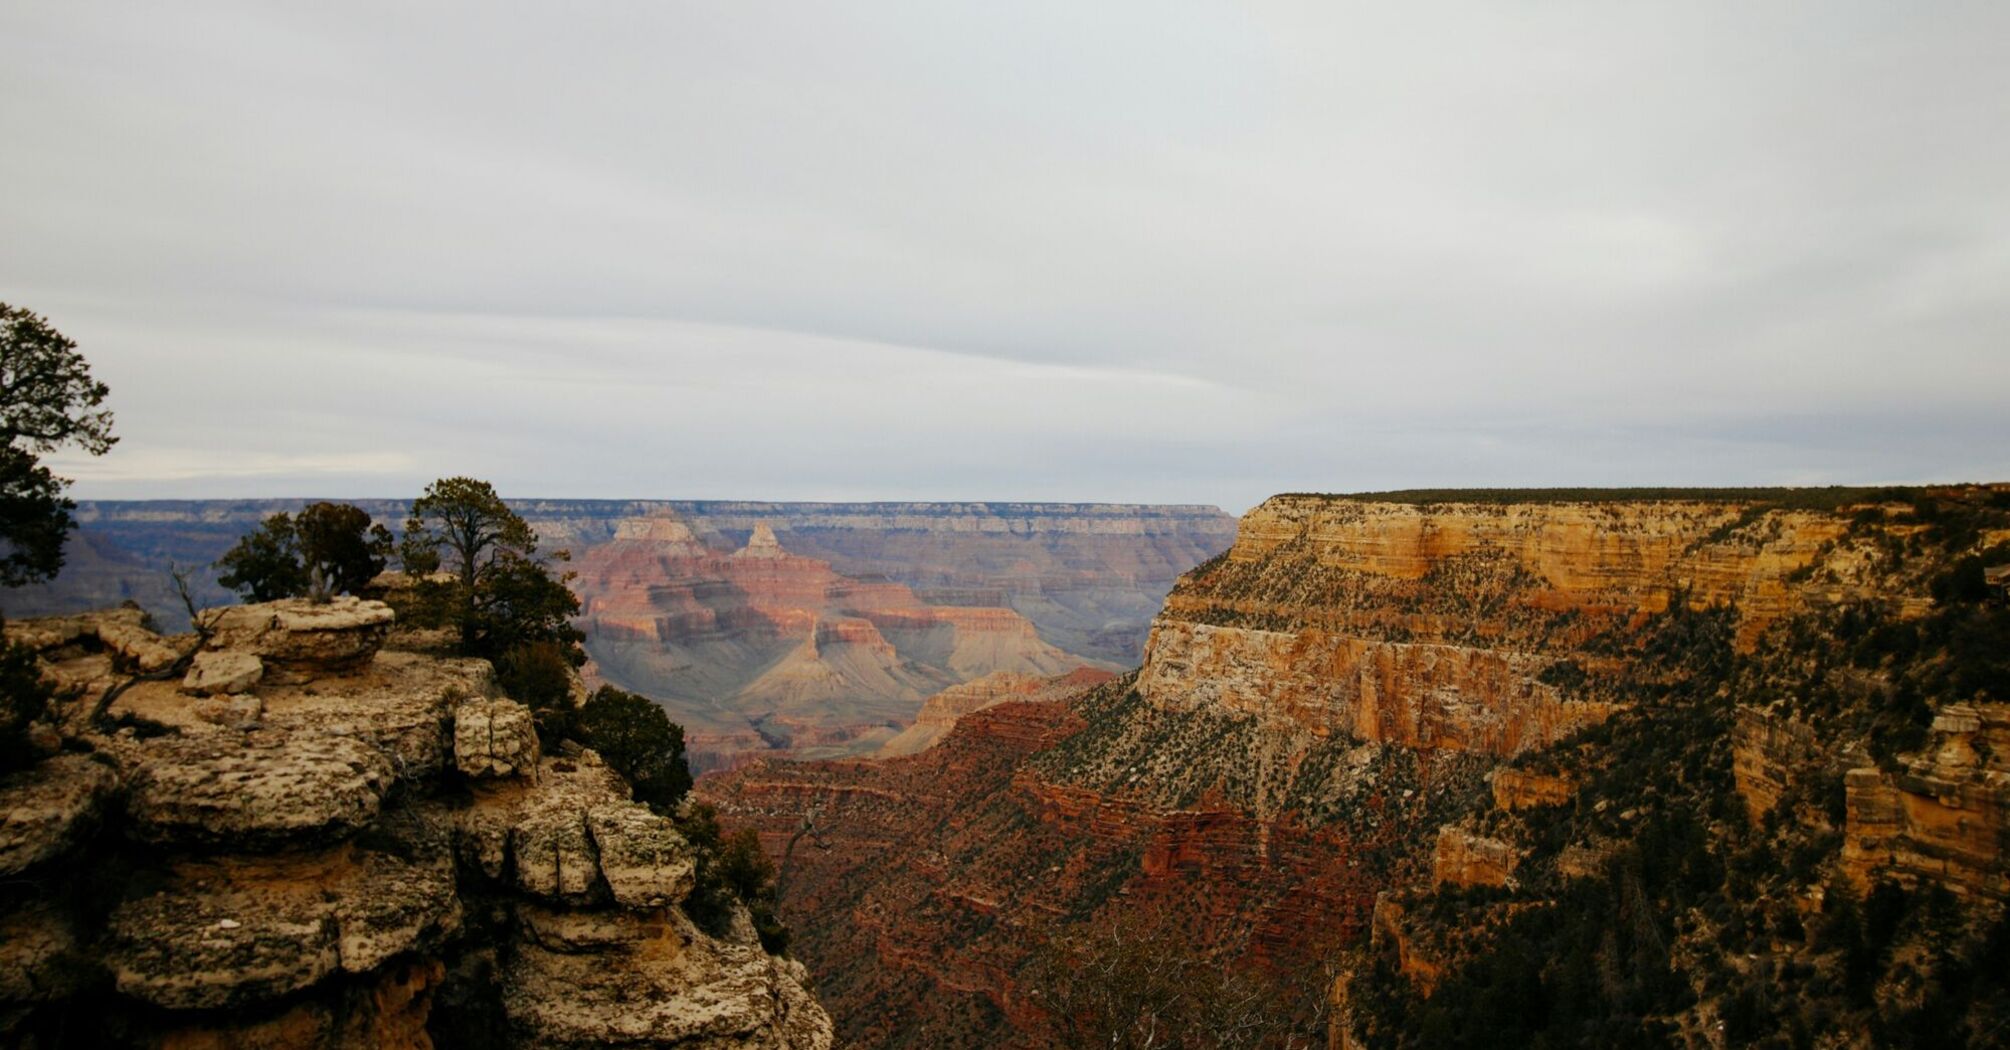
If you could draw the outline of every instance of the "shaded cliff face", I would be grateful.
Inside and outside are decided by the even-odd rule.
[[[1392,886],[1380,900],[1371,944],[1347,955],[1334,991],[1336,1041],[1342,1046],[1466,1046],[1469,1031],[1516,1043],[1571,1037],[1615,1045],[1991,1046],[2010,1025],[2010,993],[1999,980],[2009,946],[2010,768],[2000,756],[2010,685],[2010,598],[1990,570],[2010,563],[2010,488],[1975,486],[1906,491],[1835,511],[1833,532],[1770,598],[1762,589],[1750,601],[1765,621],[1757,631],[1742,606],[1672,607],[1638,624],[1630,658],[1582,685],[1617,705],[1608,720],[1494,774],[1494,794],[1437,832],[1432,878]]]
[[[721,917],[691,906],[700,854],[672,821],[631,800],[628,785],[589,750],[542,755],[529,708],[498,694],[488,663],[381,650],[393,616],[380,602],[236,606],[204,615],[211,632],[184,678],[164,676],[198,640],[154,635],[136,610],[7,623],[7,641],[27,646],[61,697],[37,730],[51,755],[0,778],[0,1044],[27,1046],[431,1047],[722,1046],[828,1050],[832,1031],[798,964],[765,953],[743,908]]]
[[[783,904],[844,1035],[866,1046],[1041,1044],[1058,994],[1045,947],[1145,914],[1217,967],[1270,979],[1277,1003],[1298,1003],[1326,966],[1370,975],[1327,1002],[1335,1040],[1366,1032],[1410,1046],[1572,1016],[1615,1044],[1685,1032],[1701,1045],[1726,1045],[1710,1026],[1743,1008],[1723,1001],[1733,958],[1712,939],[1752,937],[1812,887],[1844,900],[1893,878],[1915,895],[1941,888],[1985,904],[2004,863],[1989,709],[1957,710],[1930,729],[1946,698],[1992,686],[1990,647],[2001,592],[1935,583],[1971,559],[2010,561],[2004,494],[1975,488],[1899,494],[1878,505],[1800,497],[1428,501],[1279,497],[1248,515],[1233,550],[1189,574],[1169,597],[1137,675],[1060,702],[1006,703],[968,715],[931,751],[892,761],[757,766],[700,783],[731,819],[753,822],[788,864]],[[1736,731],[1740,704],[1816,725],[1812,750],[1796,751],[1797,732]],[[1557,949],[1576,961],[1552,974],[1526,945],[1577,928],[1610,937]],[[1811,867],[1752,898],[1754,872],[1789,862]],[[1511,1023],[1479,1009],[1528,999],[1550,1004]],[[1666,1015],[1607,1017],[1622,994]],[[1293,1011],[1307,1039],[1326,1035],[1317,1007]],[[1732,757],[1746,739],[1778,742],[1777,755]],[[1487,994],[1509,979],[1536,982],[1504,998]],[[1713,899],[1707,920],[1682,917]]]

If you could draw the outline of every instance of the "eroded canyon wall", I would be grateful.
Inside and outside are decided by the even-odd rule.
[[[1868,507],[1846,498],[1681,495],[1631,499],[1623,492],[1575,498],[1275,498],[1248,514],[1230,551],[1184,577],[1157,618],[1139,672],[1068,699],[1005,703],[967,715],[930,751],[880,762],[760,764],[700,783],[729,820],[754,824],[777,853],[809,824],[822,846],[788,854],[783,904],[845,1036],[867,1046],[1039,1044],[1051,1034],[1051,945],[1143,920],[1228,972],[1269,974],[1283,1013],[1303,990],[1336,987],[1324,970],[1367,948],[1379,898],[1394,916],[1405,892],[1552,894],[1557,880],[1598,880],[1661,809],[1615,792],[1685,782],[1742,812],[1733,792],[1730,674],[1775,666],[1766,639],[1866,602],[1903,624],[1929,607],[1917,575],[1896,581],[1888,563],[1920,531],[1910,506]],[[1980,847],[1994,831],[1953,844],[1921,806],[1877,797],[1851,777],[1851,808],[1894,839],[1867,839],[1887,868]],[[1386,925],[1404,935],[1405,973],[1459,974],[1447,943],[1471,956],[1495,926],[1439,939],[1445,906],[1434,905]],[[1529,861],[1528,828],[1578,810],[1588,829]],[[1542,903],[1536,896],[1485,912],[1485,923],[1510,923]],[[1891,786],[1932,787],[1918,766]],[[1609,738],[1647,751],[1615,758]],[[1587,782],[1620,801],[1585,797]]]

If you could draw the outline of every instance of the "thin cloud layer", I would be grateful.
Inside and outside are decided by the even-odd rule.
[[[2010,135],[2010,12],[1998,5],[1617,6],[1064,4],[631,4],[546,13],[483,5],[346,5],[289,13],[264,4],[103,5],[16,3],[0,14],[0,298],[43,311],[80,343],[112,390],[124,442],[105,461],[67,462],[81,496],[400,495],[445,472],[482,474],[512,494],[562,496],[1145,499],[1247,505],[1271,491],[1458,484],[1818,483],[2010,477]]]

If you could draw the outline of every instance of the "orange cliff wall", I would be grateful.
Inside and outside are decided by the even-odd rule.
[[[1154,625],[1138,689],[1163,709],[1226,708],[1282,729],[1410,746],[1509,754],[1544,746],[1611,714],[1606,704],[1574,700],[1540,679],[1543,669],[1564,658],[1596,663],[1581,647],[1597,633],[1664,609],[1680,593],[1694,605],[1735,604],[1742,645],[1802,599],[1789,577],[1843,531],[1847,521],[1833,514],[1774,511],[1753,515],[1734,503],[1397,504],[1312,496],[1279,496],[1248,513],[1227,556],[1182,580]]]

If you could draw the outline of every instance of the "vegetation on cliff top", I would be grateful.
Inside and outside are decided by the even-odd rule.
[[[1684,502],[1750,504],[1793,510],[1832,511],[1859,504],[1904,502],[1949,489],[1945,486],[1859,486],[1777,487],[1598,487],[1410,489],[1348,493],[1284,493],[1275,498],[1309,499],[1426,505],[1445,504],[1501,505],[1561,503],[1633,503]]]
[[[282,598],[360,593],[369,581],[384,570],[392,550],[392,534],[381,525],[373,523],[369,513],[353,505],[324,502],[312,503],[295,515],[282,512],[265,519],[257,529],[241,538],[217,563],[220,584],[238,592],[246,601],[263,602]]]
[[[113,414],[102,407],[109,387],[93,378],[74,341],[62,335],[39,314],[0,302],[0,587],[14,587],[55,577],[64,562],[64,545],[73,526],[74,502],[63,494],[69,483],[40,463],[40,455],[68,445],[101,456],[118,440],[112,433]],[[31,762],[43,751],[29,744],[28,728],[42,717],[54,693],[37,675],[30,651],[9,644],[0,654],[0,772]]]

